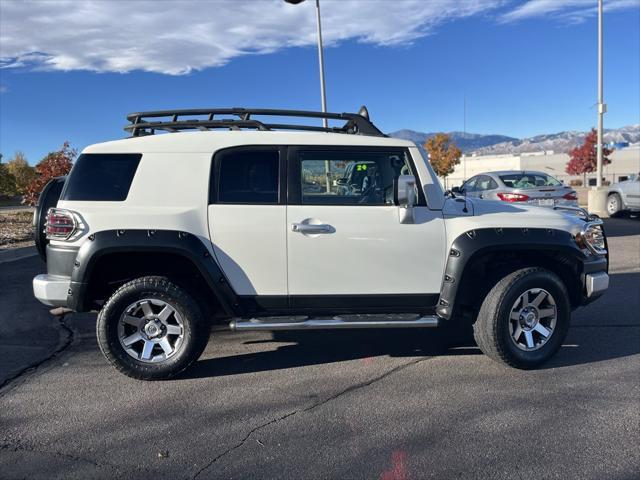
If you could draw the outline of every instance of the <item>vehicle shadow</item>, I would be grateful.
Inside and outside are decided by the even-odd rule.
[[[634,215],[626,213],[614,218],[604,219],[604,227],[607,237],[616,237],[640,235],[640,215],[634,214]]]
[[[469,335],[462,335],[453,343],[441,331],[405,330],[285,332],[275,332],[270,338],[244,342],[247,346],[261,344],[267,347],[274,345],[274,349],[256,351],[246,354],[218,357],[201,360],[178,378],[189,379],[262,372],[384,356],[397,357],[439,357],[462,356],[472,358],[483,354]],[[640,354],[640,329],[631,327],[601,327],[574,325],[571,329],[563,347],[549,362],[537,368],[543,370],[593,363]]]

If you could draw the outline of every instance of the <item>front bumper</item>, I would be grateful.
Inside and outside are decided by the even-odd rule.
[[[42,303],[49,306],[62,307],[67,307],[67,298],[70,286],[70,278],[44,274],[40,274],[33,278],[33,286],[34,296]]]

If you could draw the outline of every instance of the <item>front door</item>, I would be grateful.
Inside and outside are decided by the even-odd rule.
[[[394,200],[394,179],[403,174],[415,174],[409,151],[401,148],[337,147],[327,148],[289,147],[287,227],[288,275],[290,303],[293,308],[326,306],[330,308],[362,306],[364,310],[389,307],[400,311],[403,306],[435,304],[441,287],[445,254],[445,234],[442,211],[429,209],[421,191],[413,225],[400,223],[400,211]]]

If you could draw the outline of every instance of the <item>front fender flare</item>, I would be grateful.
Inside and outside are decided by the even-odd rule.
[[[456,238],[449,249],[439,301],[435,312],[442,318],[447,320],[452,317],[458,290],[465,273],[466,268],[478,257],[490,252],[509,251],[535,251],[551,253],[560,252],[578,260],[582,263],[586,258],[576,243],[571,233],[562,230],[539,228],[487,228],[467,231]],[[483,278],[476,281],[482,282]]]

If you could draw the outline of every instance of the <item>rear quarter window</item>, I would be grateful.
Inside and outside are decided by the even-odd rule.
[[[142,154],[82,154],[76,161],[68,178],[61,196],[61,200],[78,201],[123,201],[127,198],[131,184],[141,158]]]

